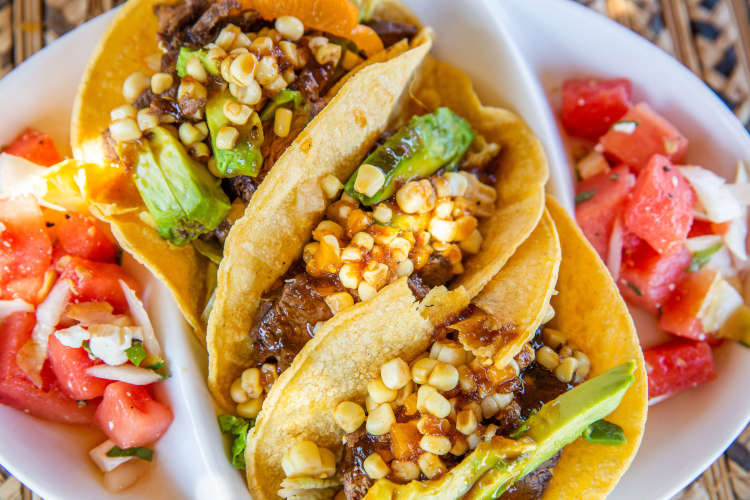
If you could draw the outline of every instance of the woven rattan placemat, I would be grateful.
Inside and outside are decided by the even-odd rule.
[[[750,0],[575,0],[615,20],[637,32],[673,55],[706,81],[734,112],[750,132]],[[122,0],[0,0],[0,77],[59,36],[89,19],[119,4]],[[697,480],[673,500],[750,500],[750,427],[731,448]],[[0,500],[33,500],[40,499],[0,467]]]

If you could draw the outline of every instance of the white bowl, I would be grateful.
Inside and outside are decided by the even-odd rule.
[[[415,0],[408,2],[426,23],[434,26],[439,37],[435,50],[439,57],[464,69],[473,79],[482,99],[489,104],[504,104],[519,112],[543,141],[552,167],[550,188],[568,207],[572,207],[572,186],[567,159],[545,88],[553,98],[560,81],[571,74],[621,75],[633,78],[638,97],[645,97],[691,138],[690,158],[712,168],[731,168],[735,158],[750,158],[750,140],[730,113],[695,77],[646,42],[568,2],[543,0],[498,2],[467,0],[459,10],[453,0]],[[231,468],[215,419],[213,406],[205,385],[205,353],[184,324],[167,290],[130,259],[125,264],[147,288],[146,303],[171,364],[173,376],[163,386],[175,415],[175,422],[156,448],[156,463],[148,478],[116,498],[249,498],[240,474]],[[748,419],[750,399],[738,397],[750,375],[750,354],[735,346],[726,346],[718,355],[719,381],[686,393],[653,409],[640,455],[612,498],[666,498],[698,474],[726,447]],[[1,144],[10,141],[24,126],[35,126],[51,134],[59,146],[67,150],[69,113],[77,84],[93,45],[113,15],[109,13],[63,37],[0,81]],[[0,463],[46,500],[74,498],[88,499],[115,498],[104,491],[86,453],[101,437],[98,433],[40,421],[0,405],[0,428],[14,430],[0,434]],[[660,69],[654,75],[646,69],[652,67]],[[674,81],[683,96],[676,96]]]

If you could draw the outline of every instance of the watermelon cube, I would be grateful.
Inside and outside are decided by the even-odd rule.
[[[709,291],[718,276],[718,271],[713,269],[704,269],[697,272],[687,274],[663,306],[659,324],[660,328],[670,333],[683,337],[695,340],[705,340],[706,336],[703,331],[703,326],[698,315]]]
[[[562,93],[562,107],[561,118],[566,132],[572,136],[595,141],[601,136],[621,117],[625,114],[631,105],[631,84],[629,80],[625,79],[600,80],[591,78],[568,79],[563,82]]]
[[[648,380],[648,391],[649,399],[667,395],[702,384],[715,378],[716,374],[711,348],[706,342],[697,342],[685,340],[675,340],[665,344],[644,350],[644,355]]]

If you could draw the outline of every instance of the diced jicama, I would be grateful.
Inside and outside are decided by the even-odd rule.
[[[106,441],[97,446],[89,451],[89,455],[93,461],[102,472],[109,472],[121,465],[136,458],[135,456],[108,457],[107,454],[115,445],[114,441],[107,440]]]
[[[723,326],[726,321],[743,303],[742,297],[737,290],[733,287],[725,280],[719,279],[712,284],[709,290],[698,314],[705,332],[716,332]]]
[[[137,367],[132,365],[124,364],[119,366],[99,365],[93,366],[87,369],[87,373],[92,376],[104,379],[119,381],[134,385],[148,385],[160,381],[163,377],[154,371],[144,368]]]
[[[78,348],[82,347],[84,341],[90,339],[90,333],[79,325],[75,325],[68,328],[62,329],[55,332],[55,336],[64,346],[72,348]]]
[[[147,312],[143,304],[137,296],[134,290],[131,289],[123,280],[119,281],[129,306],[130,313],[136,322],[140,327],[142,331],[142,337],[143,345],[148,353],[158,357],[162,356],[161,348],[155,334]]]
[[[65,310],[65,317],[69,318],[78,322],[84,326],[88,326],[96,324],[109,324],[119,326],[135,326],[133,321],[128,315],[117,315],[113,314],[113,308],[109,303],[101,301],[95,302],[84,302],[68,305]]]
[[[21,299],[14,299],[10,300],[0,300],[0,322],[6,317],[12,314],[19,312],[34,312],[34,306],[28,303]]]
[[[716,174],[706,169],[696,166],[686,166],[680,168],[683,175],[687,178],[694,190],[709,220],[717,223],[730,221],[739,217],[742,215],[741,206],[726,186],[725,180]]]
[[[97,324],[89,327],[90,340],[89,345],[93,354],[107,364],[115,366],[120,365],[128,361],[126,350],[131,347],[133,339],[138,339],[142,338],[142,331],[140,327],[121,327],[114,325],[101,325]]]

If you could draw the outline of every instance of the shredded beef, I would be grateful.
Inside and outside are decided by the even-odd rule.
[[[255,178],[247,176],[235,176],[237,177],[225,178],[222,182],[222,188],[231,199],[241,198],[243,202],[248,203],[255,192],[259,183],[259,181]]]
[[[417,28],[414,26],[409,24],[385,20],[370,21],[366,24],[376,32],[381,39],[385,47],[389,47],[406,38],[406,39],[411,40],[417,33]]]
[[[559,460],[560,453],[558,453],[551,458],[541,464],[532,472],[519,481],[513,484],[504,494],[499,497],[499,500],[533,500],[541,498],[553,476],[553,469]]]
[[[341,466],[342,474],[341,478],[347,500],[359,500],[366,495],[373,482],[365,472],[363,465],[365,459],[371,454],[377,451],[390,454],[390,440],[389,435],[378,436],[368,435],[364,423],[359,429],[345,436],[344,454]]]
[[[430,288],[446,284],[453,276],[453,266],[445,256],[434,254],[430,256],[426,265],[418,271],[424,285]]]
[[[310,54],[307,58],[307,64],[298,75],[294,82],[290,85],[290,89],[300,91],[308,103],[314,103],[321,100],[333,85],[342,75],[338,73],[333,65],[329,64],[321,66],[317,64],[314,57]],[[306,47],[301,50],[308,50]]]
[[[553,373],[547,370],[537,363],[533,363],[524,373],[522,378],[523,382],[523,388],[516,392],[517,398],[522,409],[523,418],[527,418],[533,411],[537,411],[546,403],[574,387],[572,385],[561,382],[555,377]]]

